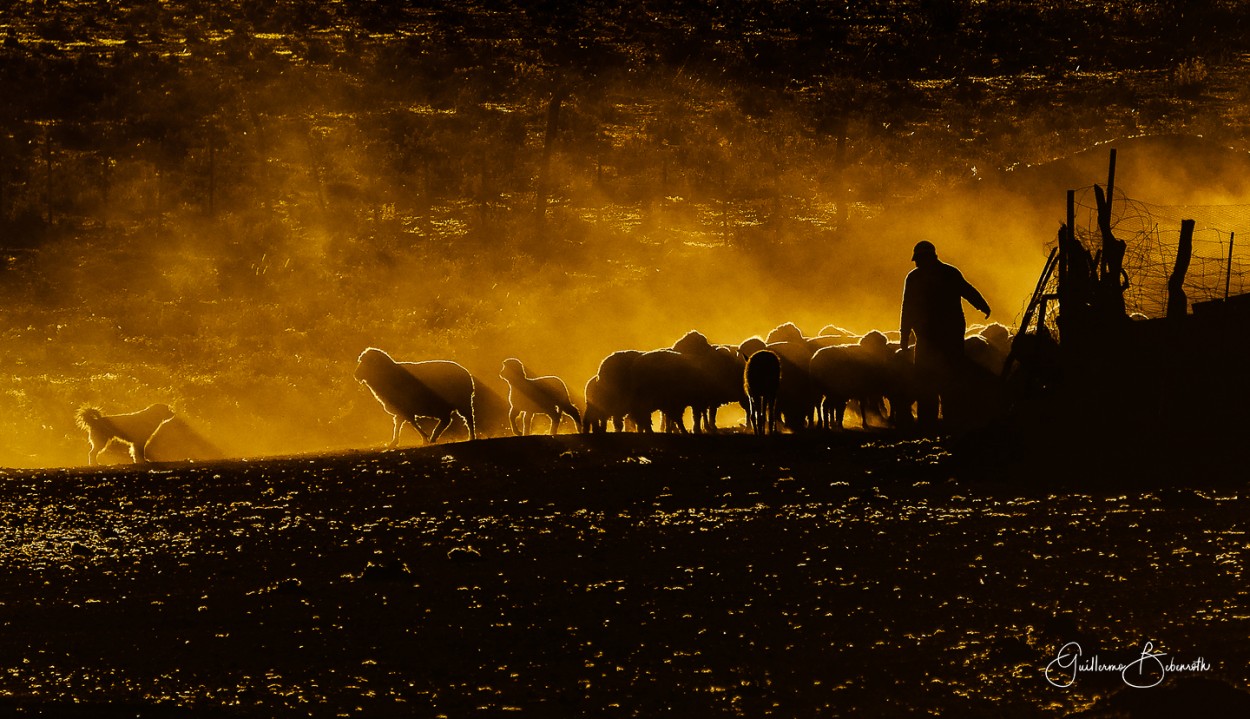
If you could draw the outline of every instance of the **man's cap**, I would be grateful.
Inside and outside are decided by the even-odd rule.
[[[926,240],[922,240],[914,246],[912,261],[915,261],[922,257],[936,257],[936,250],[934,245],[930,242]]]

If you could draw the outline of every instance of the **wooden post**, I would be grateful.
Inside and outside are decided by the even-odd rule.
[[[1097,264],[1099,271],[1097,294],[1099,315],[1104,318],[1125,316],[1126,312],[1123,293],[1128,284],[1120,282],[1123,275],[1123,261],[1127,247],[1125,242],[1114,237],[1111,226],[1111,203],[1100,187],[1094,185],[1095,197],[1098,207],[1099,226],[1102,237],[1102,248],[1100,260]]]
[[[1192,241],[1195,221],[1191,219],[1182,220],[1180,239],[1175,266],[1168,283],[1167,318],[1184,318],[1187,312],[1188,304],[1183,285],[1192,254]]]
[[[1075,315],[1075,309],[1068,304],[1073,300],[1072,283],[1073,279],[1071,273],[1074,261],[1075,237],[1074,233],[1075,211],[1075,190],[1068,190],[1066,201],[1066,224],[1059,229],[1058,240],[1059,251],[1058,260],[1058,271],[1059,275],[1058,292],[1061,316],[1071,309]]]
[[[1229,297],[1231,278],[1231,267],[1233,258],[1234,238],[1235,233],[1230,232],[1230,237],[1228,254],[1228,258],[1226,266],[1226,278],[1224,299],[1227,301]]]

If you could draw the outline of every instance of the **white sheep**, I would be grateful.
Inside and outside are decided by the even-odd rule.
[[[475,438],[473,403],[474,385],[471,375],[464,367],[452,361],[396,362],[383,350],[370,347],[361,353],[354,375],[355,379],[368,387],[374,396],[393,417],[394,430],[388,447],[393,448],[398,445],[402,426],[406,422],[414,427],[427,443],[435,443],[450,424],[454,415],[458,413],[466,423],[471,440]],[[417,417],[430,417],[438,419],[433,429],[428,435],[417,423]]]

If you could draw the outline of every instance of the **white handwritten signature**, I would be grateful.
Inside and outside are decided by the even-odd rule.
[[[1174,660],[1163,661],[1166,653],[1154,651],[1153,643],[1147,641],[1138,658],[1128,663],[1104,663],[1097,654],[1082,661],[1082,650],[1078,642],[1069,642],[1061,648],[1057,657],[1047,665],[1045,675],[1048,682],[1057,688],[1070,688],[1075,682],[1078,674],[1085,672],[1117,672],[1126,685],[1133,688],[1149,688],[1159,685],[1169,672],[1189,672],[1210,671],[1210,665],[1201,657],[1189,663],[1178,663]]]

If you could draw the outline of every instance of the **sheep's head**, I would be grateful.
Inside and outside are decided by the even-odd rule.
[[[710,343],[704,334],[692,329],[672,346],[673,350],[684,353],[689,354],[707,351],[711,348]]]
[[[887,354],[888,340],[884,334],[877,330],[873,330],[860,339],[859,345],[874,354],[883,355]]]
[[[788,322],[779,326],[770,332],[766,339],[768,344],[773,344],[779,342],[804,342],[805,338],[801,330],[793,322]]]
[[[738,350],[739,354],[745,359],[749,359],[756,352],[766,349],[767,343],[756,335],[744,341],[739,345]]]
[[[379,349],[370,347],[364,350],[358,358],[358,364],[353,377],[359,382],[366,382],[368,378],[374,375],[376,368],[384,364],[389,363],[393,364],[393,360],[383,351]]]
[[[1006,346],[1010,341],[1010,329],[999,323],[993,323],[983,328],[979,334],[987,340],[991,345],[1002,346]]]
[[[509,358],[504,360],[500,373],[500,377],[506,380],[516,378],[525,378],[525,371],[522,363],[517,358]]]

